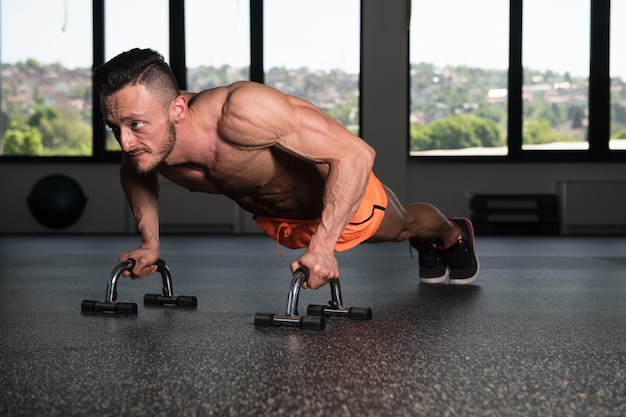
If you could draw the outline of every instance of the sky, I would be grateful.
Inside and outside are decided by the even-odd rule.
[[[265,0],[265,69],[276,66],[327,70],[337,68],[356,74],[359,70],[359,0]],[[505,69],[508,64],[508,0],[449,0],[427,1],[412,0],[411,62],[430,62],[436,65],[465,65],[484,68]],[[43,63],[58,62],[69,68],[91,66],[91,0],[0,0],[0,61],[11,63],[33,58]],[[524,66],[540,70],[568,71],[575,76],[586,76],[589,64],[589,0],[524,0]],[[249,0],[186,0],[187,40],[187,67],[203,65],[246,67],[249,63]],[[160,51],[168,60],[168,0],[107,0],[106,59],[133,47],[150,47]],[[612,50],[626,51],[626,25],[612,23]],[[626,52],[612,56],[611,74],[626,77]],[[626,16],[626,0],[612,0],[611,5],[614,16]]]

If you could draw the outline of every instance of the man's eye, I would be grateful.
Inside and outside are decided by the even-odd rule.
[[[131,123],[131,128],[136,129],[143,127],[145,123],[140,121],[135,121]]]

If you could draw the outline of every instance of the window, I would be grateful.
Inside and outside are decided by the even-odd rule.
[[[90,156],[92,152],[92,90],[91,73],[92,51],[91,3],[79,0],[51,0],[43,2],[36,0],[0,2],[0,61],[2,65],[2,76],[0,154],[7,156]]]
[[[588,87],[590,52],[590,0],[552,0],[548,2],[540,0],[523,0],[522,60],[524,68],[523,93],[523,134],[522,149],[585,150],[590,147],[587,140],[588,110]]]
[[[610,64],[611,84],[611,132],[610,149],[626,150],[626,28],[620,20],[620,17],[626,16],[626,0],[611,0],[610,44],[611,58]]]
[[[94,0],[0,1],[0,55],[2,92],[0,96],[0,155],[7,157],[83,157],[116,162],[119,147],[110,135],[105,141],[104,130],[93,106],[91,66],[133,47],[152,47],[178,66],[174,73],[193,91],[264,75],[265,83],[309,100],[357,134],[359,120],[360,0],[321,0],[314,2],[295,0],[222,1],[216,0]],[[618,19],[626,14],[626,0],[508,0],[412,2],[410,41],[410,153],[415,156],[462,155],[524,159],[547,156],[549,160],[623,160],[626,154],[626,30]],[[260,4],[264,14],[262,37],[254,11]],[[250,62],[250,41],[264,37],[264,49],[254,44]],[[173,18],[173,10],[185,10],[185,16]]]
[[[359,125],[360,22],[360,0],[320,0],[313,2],[298,0],[264,0],[264,62],[265,83],[286,93],[303,98],[313,103],[354,133],[358,135]]]
[[[469,156],[497,160],[594,161],[622,161],[626,153],[617,152],[626,149],[626,99],[624,48],[626,33],[618,18],[626,12],[626,0],[559,0],[545,2],[540,0],[478,1],[446,0],[438,2],[413,2],[410,42],[411,65],[410,154],[414,156]],[[502,136],[497,138],[494,122]]]
[[[482,0],[475,2],[461,0],[413,1],[410,28],[410,151],[412,155],[505,155],[506,153],[509,16],[508,2],[497,0]]]
[[[213,87],[230,84],[236,81],[248,79],[250,60],[250,12],[249,1],[238,0],[226,2],[222,0],[186,0],[185,7],[187,90],[196,92]]]

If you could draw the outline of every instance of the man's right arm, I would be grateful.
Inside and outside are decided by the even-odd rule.
[[[129,258],[135,259],[136,264],[132,271],[125,271],[123,275],[135,278],[142,278],[147,275],[155,273],[157,268],[155,263],[159,256],[160,245],[159,238],[158,199],[159,186],[157,173],[139,174],[130,166],[128,162],[124,161],[121,166],[120,173],[121,184],[133,212],[142,240],[141,247],[120,255],[120,262],[124,261]]]

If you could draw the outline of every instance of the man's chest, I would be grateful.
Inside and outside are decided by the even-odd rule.
[[[270,184],[277,177],[277,167],[270,155],[263,152],[231,152],[226,155],[216,155],[208,161],[200,163],[192,162],[159,168],[160,174],[179,185],[193,191],[230,194],[254,192]]]

